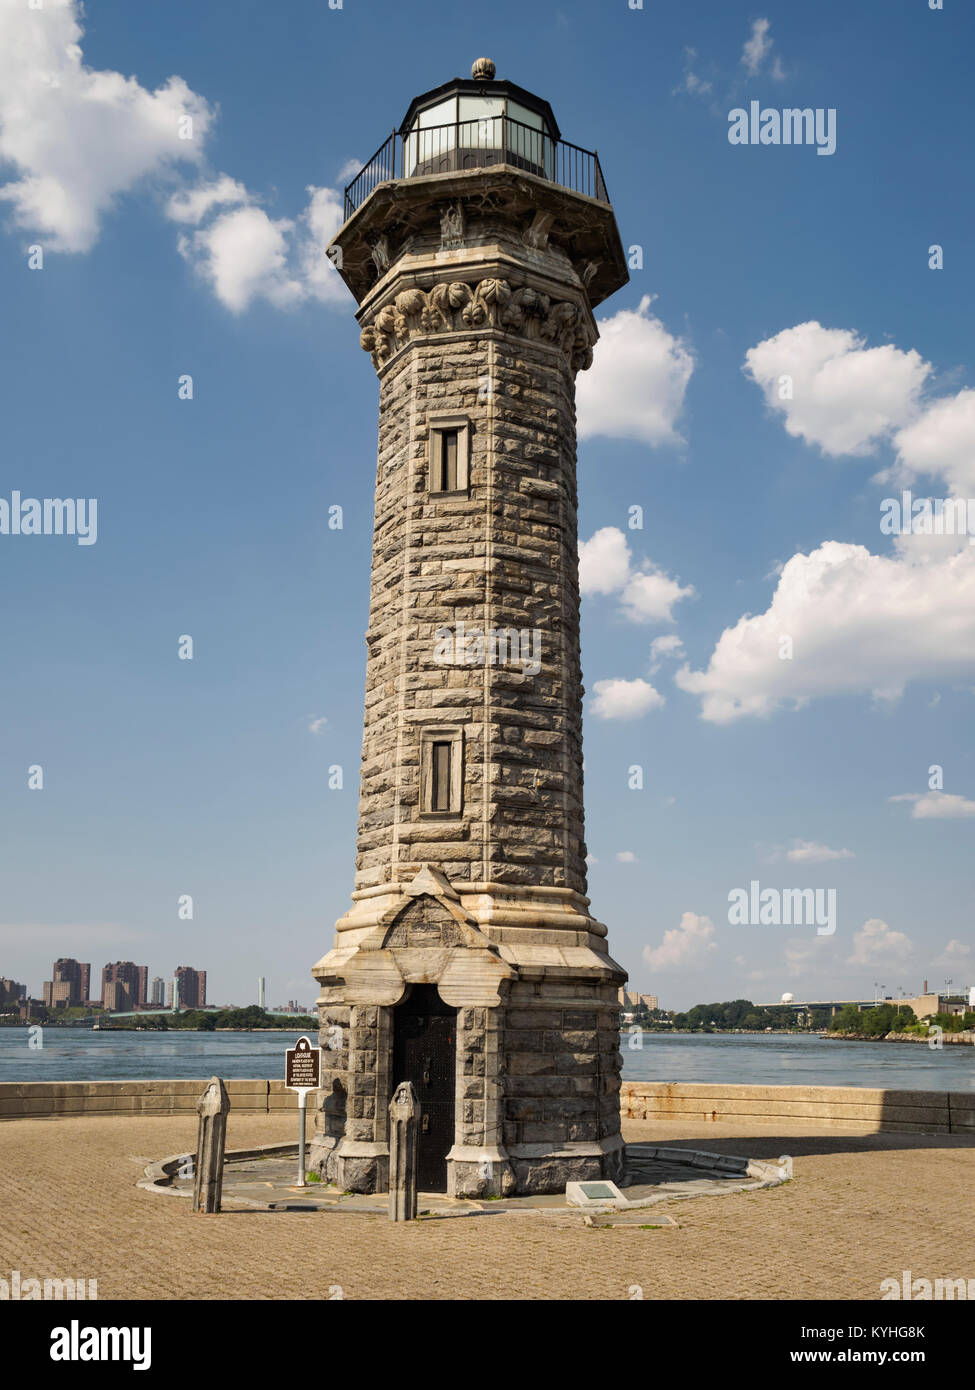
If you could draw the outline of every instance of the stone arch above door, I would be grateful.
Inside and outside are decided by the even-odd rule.
[[[517,977],[517,969],[502,958],[498,947],[462,909],[460,898],[439,866],[424,863],[411,882],[402,886],[395,899],[362,930],[355,945],[341,943],[314,968],[318,979],[346,1004],[394,1006],[401,1001],[409,983],[436,983],[444,1002],[455,1008],[500,1006],[507,982]]]
[[[431,948],[438,949],[464,946],[468,944],[455,917],[439,899],[427,894],[410,899],[398,912],[385,934],[382,949],[387,950],[409,948]]]

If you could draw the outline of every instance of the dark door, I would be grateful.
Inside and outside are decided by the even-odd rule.
[[[413,985],[409,996],[394,1010],[393,1091],[402,1082],[411,1082],[416,1092],[421,1112],[418,1152],[418,1190],[443,1193],[447,1186],[446,1156],[453,1144],[456,1052],[456,1010],[442,1002],[435,985]]]

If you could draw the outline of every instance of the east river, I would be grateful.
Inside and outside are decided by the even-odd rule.
[[[728,1084],[861,1086],[900,1089],[969,1091],[975,1088],[975,1046],[952,1044],[936,1050],[923,1043],[863,1042],[825,1039],[814,1035],[673,1035],[646,1033],[638,1050],[623,1035],[624,1079]],[[294,1044],[295,1032],[155,1032],[97,1031],[50,1026],[34,1037],[42,1046],[29,1047],[29,1029],[5,1027],[0,1028],[0,1081],[46,1081],[185,1078],[283,1078],[285,1048]]]

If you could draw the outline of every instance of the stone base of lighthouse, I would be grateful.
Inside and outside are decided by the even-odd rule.
[[[420,1186],[462,1198],[562,1191],[568,1181],[621,1178],[624,1153],[620,1130],[619,988],[626,974],[606,953],[605,928],[588,914],[588,898],[567,889],[469,883],[453,885],[437,865],[424,864],[409,883],[388,884],[354,894],[354,908],[338,923],[336,946],[312,970],[321,985],[319,1007],[324,1069],[322,1100],[309,1159],[324,1178],[352,1192],[384,1192],[388,1185],[389,1103],[399,1081],[413,1080],[421,1103]]]

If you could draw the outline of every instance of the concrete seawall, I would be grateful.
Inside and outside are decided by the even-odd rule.
[[[0,1119],[92,1115],[162,1115],[195,1114],[197,1102],[210,1078],[196,1080],[156,1080],[48,1082],[0,1082]],[[297,1108],[297,1093],[286,1090],[281,1080],[234,1079],[225,1081],[233,1112],[247,1114],[267,1113]]]
[[[808,1121],[816,1126],[852,1126],[873,1132],[892,1131],[937,1134],[975,1134],[975,1092],[921,1091],[851,1087],[730,1085],[644,1082],[624,1082],[621,1091],[621,1118],[634,1119],[718,1122],[723,1121],[765,1123],[771,1120]]]
[[[623,1082],[621,1093],[621,1115],[624,1120],[730,1121],[765,1125],[773,1120],[808,1121],[815,1126],[851,1126],[871,1132],[887,1130],[933,1134],[975,1134],[975,1092],[891,1090],[853,1087],[765,1086],[646,1082]],[[88,1115],[195,1115],[197,1101],[209,1078],[194,1080],[157,1080],[0,1083],[0,1120]],[[233,1112],[240,1114],[272,1113],[297,1108],[297,1094],[286,1090],[281,1080],[235,1079],[225,1081]]]

